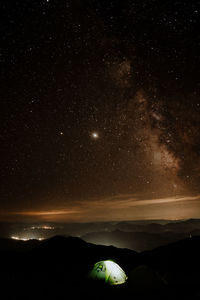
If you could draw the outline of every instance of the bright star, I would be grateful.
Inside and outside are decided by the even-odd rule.
[[[99,134],[96,132],[92,132],[91,137],[94,139],[98,139],[99,138]]]

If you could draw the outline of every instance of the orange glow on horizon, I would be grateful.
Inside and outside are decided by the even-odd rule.
[[[100,199],[86,200],[83,202],[75,202],[67,207],[60,207],[59,209],[22,211],[4,212],[6,211],[0,213],[0,218],[16,220],[28,220],[60,222],[77,222],[100,221],[122,220],[122,215],[124,220],[166,219],[170,220],[190,218],[194,218],[197,217],[196,213],[200,205],[200,195],[192,196],[174,196],[162,198],[148,199],[137,199],[137,195],[128,194],[124,194]],[[46,230],[48,227],[44,227]]]

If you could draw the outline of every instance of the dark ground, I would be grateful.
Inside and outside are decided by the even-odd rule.
[[[195,237],[184,240],[146,252],[138,253],[131,250],[112,247],[89,244],[78,238],[71,237],[67,238],[60,236],[56,236],[48,240],[42,242],[34,241],[25,242],[2,239],[0,243],[1,245],[1,260],[0,277],[2,295],[1,299],[20,299],[24,298],[29,299],[103,299],[145,299],[150,296],[153,299],[200,299],[200,237]],[[123,268],[129,278],[125,284],[117,286],[109,286],[102,282],[92,280],[88,278],[88,273],[96,261],[111,259],[115,261]]]

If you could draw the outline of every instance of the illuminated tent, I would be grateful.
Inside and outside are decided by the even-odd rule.
[[[125,273],[119,265],[114,262],[110,260],[105,260],[107,261],[101,261],[96,263],[93,268],[89,275],[90,275],[91,278],[96,279],[105,280],[105,282],[111,285],[115,285],[122,284],[126,281],[127,277]]]

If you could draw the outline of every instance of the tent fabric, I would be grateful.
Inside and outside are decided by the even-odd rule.
[[[120,266],[116,263],[110,260],[104,260],[106,261],[101,261],[96,263],[90,273],[90,277],[94,279],[105,280],[105,282],[111,285],[115,285],[124,283],[127,279],[127,277],[125,273]]]

